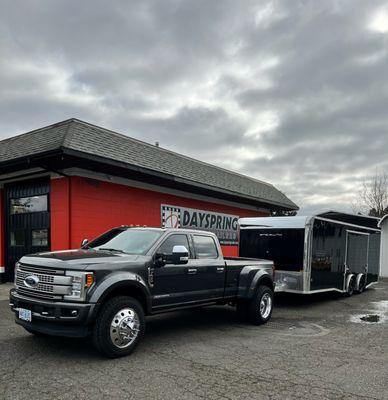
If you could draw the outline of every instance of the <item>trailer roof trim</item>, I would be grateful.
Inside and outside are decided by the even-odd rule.
[[[299,229],[304,229],[307,222],[311,217],[307,216],[286,216],[282,217],[265,217],[247,218],[243,218],[239,219],[239,223],[242,228],[251,226],[264,228]]]
[[[381,228],[385,221],[388,221],[388,214],[387,214],[383,216],[380,220],[378,224],[378,227]]]
[[[320,218],[339,222],[348,225],[363,227],[371,229],[378,230],[382,221],[375,217],[359,215],[336,211],[325,211],[313,215],[305,216],[264,217],[248,218],[241,218],[239,221],[241,228],[254,227],[269,228],[276,229],[274,228],[283,229],[304,229],[306,224],[313,218]]]

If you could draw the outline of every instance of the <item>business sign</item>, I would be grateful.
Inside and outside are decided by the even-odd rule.
[[[162,204],[161,207],[161,216],[162,226],[168,228],[176,228],[195,229],[213,232],[216,234],[221,244],[226,245],[238,245],[238,222],[239,216],[232,215],[201,210]]]

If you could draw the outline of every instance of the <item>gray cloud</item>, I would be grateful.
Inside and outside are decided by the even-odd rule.
[[[103,1],[40,1],[0,0],[0,137],[6,137],[74,116],[150,142],[160,141],[161,146],[271,182],[285,192],[306,211],[324,208],[349,208],[363,179],[378,170],[388,170],[388,1],[334,0],[319,2],[311,0],[261,1],[144,1],[107,3]],[[387,15],[387,28],[371,24],[374,15],[385,8]]]

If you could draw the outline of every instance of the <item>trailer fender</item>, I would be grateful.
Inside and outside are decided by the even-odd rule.
[[[251,299],[254,295],[257,288],[260,284],[264,284],[274,290],[272,277],[267,271],[256,266],[247,266],[242,269],[240,275],[238,293],[237,297],[240,299]]]
[[[366,278],[365,274],[361,273],[359,273],[356,278],[356,285],[355,287],[356,291],[361,292],[363,291],[366,283]],[[364,282],[363,280],[364,278]]]
[[[345,290],[348,291],[349,285],[351,281],[355,276],[356,275],[352,273],[348,275],[346,279],[346,283]]]

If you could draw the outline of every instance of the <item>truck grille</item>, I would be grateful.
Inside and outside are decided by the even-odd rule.
[[[65,276],[64,271],[27,265],[19,264],[16,269],[15,274],[15,281],[16,291],[24,295],[28,294],[34,297],[39,297],[53,299],[63,299],[63,296],[71,293],[71,277]],[[32,286],[28,285],[25,280],[26,278],[32,276],[38,278],[38,283]]]

